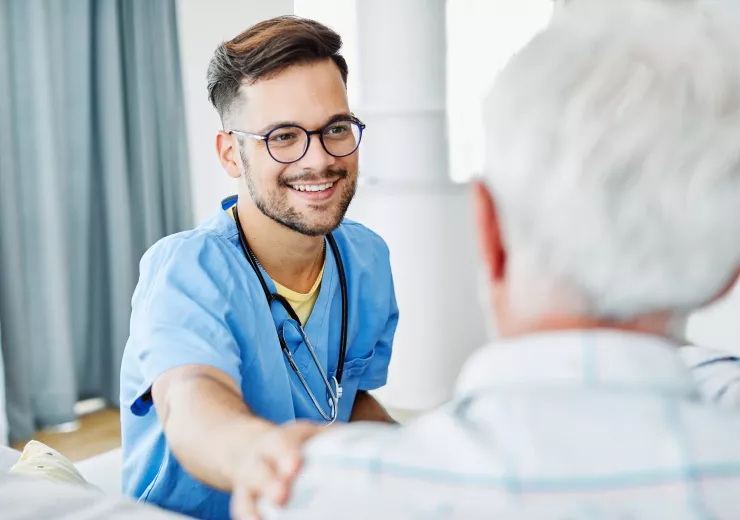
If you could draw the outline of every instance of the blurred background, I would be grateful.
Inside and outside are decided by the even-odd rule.
[[[387,386],[376,395],[391,410],[411,412],[433,408],[451,398],[457,373],[468,355],[490,336],[479,297],[480,274],[470,268],[476,255],[467,185],[480,169],[482,159],[480,103],[497,71],[551,16],[556,4],[547,0],[0,0],[0,443],[20,443],[34,436],[58,446],[74,459],[116,447],[119,441],[117,415],[120,359],[127,338],[131,296],[137,280],[139,258],[158,238],[195,226],[219,208],[220,200],[236,191],[217,161],[214,142],[221,123],[206,98],[206,68],[215,46],[265,18],[292,13],[320,20],[343,35],[348,63],[350,106],[369,125],[361,150],[361,186],[348,216],[379,232],[389,244],[401,317]],[[690,341],[740,353],[740,295],[736,289],[725,301],[690,318],[686,332]],[[401,133],[413,137],[403,143],[394,138]]]

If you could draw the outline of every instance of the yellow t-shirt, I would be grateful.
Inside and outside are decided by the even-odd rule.
[[[284,286],[273,280],[278,294],[284,297],[288,302],[296,313],[300,320],[302,325],[305,326],[311,314],[318,296],[320,287],[323,277],[325,265],[325,260],[320,272],[313,286],[309,292],[305,294],[294,291]],[[233,207],[228,210],[229,215],[233,218]]]
[[[311,290],[306,294],[296,292],[284,286],[273,280],[276,287],[277,293],[284,297],[289,303],[300,319],[302,326],[306,324],[311,314],[319,293],[319,289],[323,277],[324,265],[322,268]]]

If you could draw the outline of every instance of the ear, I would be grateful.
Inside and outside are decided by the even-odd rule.
[[[225,171],[233,178],[241,178],[241,173],[239,155],[236,137],[223,130],[218,132],[216,139],[216,149],[218,157]]]
[[[493,283],[500,282],[505,277],[506,263],[506,255],[502,239],[499,221],[493,198],[485,184],[479,181],[473,184],[473,192],[479,247],[480,245],[487,273]]]

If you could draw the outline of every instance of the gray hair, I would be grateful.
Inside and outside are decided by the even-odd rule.
[[[619,319],[661,311],[687,312],[710,302],[740,270],[740,18],[727,2],[716,1],[574,0],[559,10],[550,26],[532,40],[503,70],[488,98],[484,112],[486,131],[486,181],[496,200],[502,226],[516,307],[528,312],[545,312],[560,304],[594,317]],[[551,301],[564,290],[574,297],[569,301]]]

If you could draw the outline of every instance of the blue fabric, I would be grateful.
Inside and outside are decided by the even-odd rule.
[[[145,397],[155,379],[166,370],[186,364],[208,364],[228,374],[240,385],[247,404],[255,414],[279,424],[299,418],[324,422],[282,353],[276,333],[276,324],[289,317],[279,304],[270,311],[258,279],[239,246],[237,228],[228,213],[221,211],[195,230],[166,237],[150,249],[142,260],[140,278],[133,300],[130,337],[124,355],[121,379],[123,454],[123,488],[124,494],[199,518],[228,518],[229,495],[213,490],[189,477],[171,454],[151,402]],[[385,384],[398,315],[387,247],[381,238],[356,222],[344,221],[334,234],[344,265],[348,287],[348,337],[338,421],[348,421],[357,390],[373,390]],[[337,265],[328,247],[325,271],[317,301],[305,330],[325,371],[331,376],[336,373],[341,330],[341,297]],[[296,363],[327,414],[326,389],[310,355],[297,335],[288,330],[285,335]],[[275,292],[274,284],[263,270],[268,286]]]

